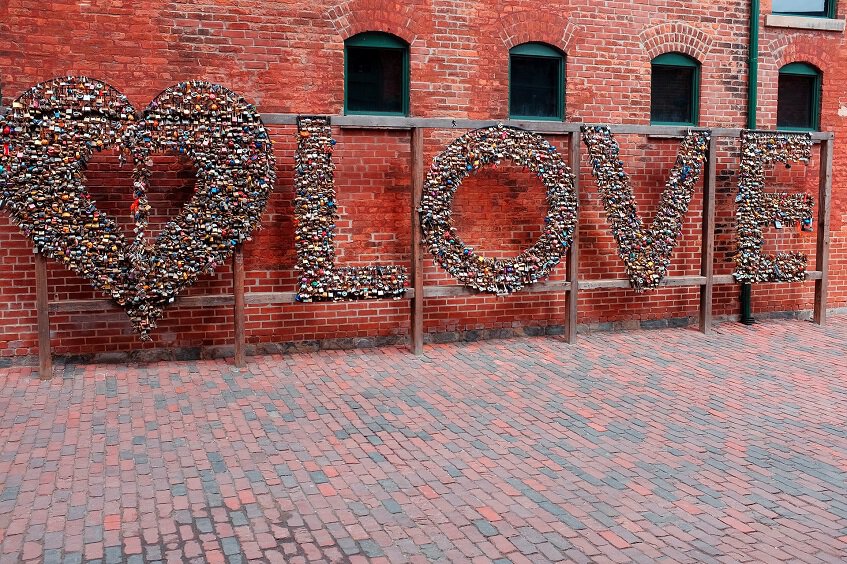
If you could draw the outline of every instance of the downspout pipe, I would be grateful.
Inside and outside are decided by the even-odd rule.
[[[758,63],[759,39],[760,0],[751,0],[750,11],[748,60],[748,86],[747,117],[746,128],[756,130],[758,94]],[[752,315],[752,288],[750,284],[742,284],[740,295],[741,314],[740,319],[742,324],[749,325],[755,324],[755,320]]]

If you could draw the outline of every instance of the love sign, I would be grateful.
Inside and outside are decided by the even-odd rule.
[[[165,90],[139,114],[122,94],[104,82],[83,77],[66,77],[39,84],[19,97],[0,121],[0,203],[40,253],[58,260],[109,296],[128,313],[135,330],[146,340],[166,306],[203,274],[212,272],[257,228],[275,181],[275,163],[269,136],[256,109],[239,96],[222,86],[196,81],[180,83]],[[500,125],[472,131],[455,140],[436,156],[425,179],[419,213],[424,241],[438,264],[471,289],[496,294],[509,294],[548,276],[572,241],[578,211],[573,172],[550,143],[531,132]],[[395,265],[336,267],[334,237],[338,217],[333,160],[334,142],[328,117],[315,116],[298,118],[295,164],[295,245],[297,249],[298,301],[332,301],[402,296],[408,283],[406,269]],[[683,140],[651,226],[646,228],[637,212],[632,186],[619,155],[619,147],[607,126],[583,126],[582,139],[632,288],[639,292],[659,286],[667,271],[696,185],[702,173],[710,138],[709,131],[692,131]],[[764,193],[765,167],[775,163],[810,162],[812,140],[810,134],[744,131],[741,136],[741,170],[737,200],[738,242],[735,278],[741,282],[799,281],[805,279],[806,257],[799,254],[762,255],[763,225],[811,227],[812,198],[806,195]],[[505,159],[523,167],[545,185],[548,207],[541,238],[531,247],[511,260],[484,257],[462,241],[452,220],[452,200],[465,177]],[[117,149],[122,163],[133,161],[133,195],[128,204],[135,220],[135,236],[129,242],[114,220],[98,209],[85,185],[85,168],[94,151]],[[146,195],[155,154],[174,153],[193,163],[197,172],[195,193],[176,218],[169,221],[154,239],[146,235],[151,208]]]
[[[35,245],[35,250],[60,261],[108,295],[127,312],[135,328],[145,340],[167,305],[202,274],[214,271],[257,226],[275,180],[274,160],[268,135],[255,108],[226,88],[203,82],[183,82],[162,92],[139,117],[125,97],[103,82],[82,77],[68,77],[39,84],[14,101],[8,114],[0,122],[2,153],[0,160],[0,204],[10,210],[12,219]],[[111,148],[119,150],[122,162],[129,156],[134,160],[134,192],[131,207],[136,223],[134,241],[126,241],[114,220],[98,210],[85,185],[85,167],[93,152]],[[154,153],[177,153],[193,162],[197,170],[196,192],[176,218],[168,222],[153,241],[144,236],[150,209],[146,193]]]

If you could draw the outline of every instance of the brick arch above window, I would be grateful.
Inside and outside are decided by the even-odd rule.
[[[372,3],[365,0],[352,0],[330,9],[328,13],[329,19],[342,41],[364,32],[383,32],[396,36],[411,45],[416,38],[415,30],[419,29],[418,19],[424,11],[413,3],[400,1],[381,3],[379,8],[372,7]]]
[[[781,36],[769,42],[760,53],[760,65],[771,71],[780,69],[787,64],[795,62],[803,62],[813,66],[823,73],[828,69],[832,68],[831,50],[821,46],[820,42],[810,42],[804,39],[790,36]]]
[[[664,53],[675,52],[684,54],[702,63],[708,54],[713,44],[713,39],[708,33],[688,24],[680,22],[662,24],[644,29],[639,35],[641,44],[647,55],[647,60],[651,60]]]
[[[500,38],[507,51],[519,45],[527,43],[546,43],[562,51],[567,54],[573,51],[573,47],[580,35],[581,29],[568,18],[548,12],[544,18],[539,18],[536,12],[525,11],[510,13],[500,18],[498,22]]]

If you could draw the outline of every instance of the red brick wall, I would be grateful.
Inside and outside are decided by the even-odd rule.
[[[83,74],[105,80],[125,93],[139,110],[162,89],[181,80],[199,78],[224,84],[257,105],[260,112],[339,114],[343,111],[343,39],[363,31],[386,31],[401,37],[411,44],[411,111],[413,115],[499,119],[507,116],[508,49],[526,41],[547,41],[567,54],[567,116],[569,121],[648,124],[650,58],[672,49],[688,53],[702,62],[701,126],[743,127],[746,109],[747,1],[542,2],[538,0],[323,1],[123,2],[9,0],[0,5],[0,84],[4,106],[36,82],[62,75]],[[337,238],[339,264],[364,264],[375,262],[408,264],[410,241],[408,132],[337,130],[336,178],[341,216]],[[788,30],[763,26],[771,2],[763,0],[760,65],[759,127],[775,127],[777,72],[782,65],[796,60],[813,63],[824,71],[822,128],[836,131],[830,307],[847,307],[846,144],[841,143],[847,114],[847,55],[843,33]],[[203,309],[169,308],[150,344],[139,343],[122,312],[53,314],[54,351],[63,354],[199,349],[212,353],[232,341],[230,308]],[[538,235],[545,208],[542,185],[514,167],[502,166],[467,180],[458,192],[454,208],[461,235],[477,249],[506,256],[517,253]],[[380,337],[382,342],[403,341],[408,329],[408,302],[379,301],[370,303],[288,304],[248,308],[248,340],[262,350],[273,350],[272,344],[335,339],[344,346],[364,337]],[[248,291],[293,291],[295,279],[292,210],[293,127],[272,126],[279,180],[263,220],[264,227],[246,249]],[[505,297],[427,299],[426,330],[438,336],[463,331],[538,330],[564,322],[564,298],[554,294],[521,294]],[[0,218],[0,358],[35,353],[34,272],[31,248],[4,213]],[[579,322],[591,324],[614,322],[629,326],[645,321],[695,316],[699,297],[694,289],[664,289],[640,295],[626,289],[583,292]],[[587,165],[581,164],[582,279],[620,278],[624,272]],[[633,178],[640,212],[650,221],[677,147],[675,141],[622,136],[620,141],[627,169]],[[718,160],[716,274],[731,273],[738,146],[726,141]],[[129,167],[117,171],[117,158],[102,153],[90,165],[88,180],[97,201],[131,230]],[[193,179],[190,165],[164,156],[157,161],[150,195],[159,224],[174,213],[189,195]],[[754,289],[754,312],[810,309],[813,285],[807,284],[759,286]],[[697,193],[669,274],[695,274],[699,268],[700,203]],[[55,265],[50,265],[51,300],[96,297],[84,282]],[[819,174],[814,166],[773,173],[770,188],[811,189]],[[814,240],[793,231],[768,230],[768,250],[803,250],[813,256]],[[224,293],[229,289],[229,269],[223,268],[191,289],[189,295]],[[738,312],[737,286],[716,287],[715,312],[728,315]],[[460,132],[428,132],[425,151],[429,159]],[[426,260],[426,284],[453,283],[447,274]],[[551,141],[565,151],[566,138],[551,136]],[[563,265],[553,276],[562,279]]]

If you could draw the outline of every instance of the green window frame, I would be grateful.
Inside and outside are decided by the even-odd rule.
[[[651,62],[651,100],[650,121],[651,125],[687,125],[696,126],[699,122],[700,81],[701,65],[697,60],[681,53],[669,52],[655,57]],[[656,88],[656,79],[657,71],[678,71],[689,75],[690,105],[688,118],[678,121],[665,119],[659,115],[661,101]]]
[[[792,131],[817,131],[820,127],[820,116],[822,85],[822,73],[812,65],[800,62],[784,65],[779,71],[777,111],[777,129]],[[785,124],[786,120],[785,114],[788,109],[785,105],[787,103],[783,94],[784,90],[793,86],[785,83],[793,78],[801,80],[794,80],[794,89],[799,81],[805,82],[810,90],[809,95],[809,122],[807,126],[801,126]]]
[[[509,88],[508,92],[509,118],[542,121],[563,121],[565,114],[565,63],[566,57],[563,52],[547,44],[535,42],[530,42],[513,47],[509,52]],[[539,86],[520,82],[522,73],[516,72],[516,68],[523,64],[534,64],[545,65],[553,70],[553,86],[547,85],[548,89],[552,90],[553,104],[554,111],[542,113],[522,111],[518,104],[517,91],[537,88]]]
[[[344,110],[346,115],[392,115],[409,116],[409,84],[410,80],[409,45],[400,38],[384,32],[363,32],[345,40],[344,65]],[[400,76],[388,77],[395,87],[399,88],[400,96],[399,104],[396,110],[387,111],[356,107],[355,96],[351,96],[351,88],[356,88],[355,81],[351,80],[351,57],[366,55],[376,57],[385,56],[393,59],[399,54],[401,59],[400,68]],[[387,77],[381,76],[374,77],[374,82],[371,86],[379,88],[378,81],[383,81]]]
[[[823,0],[823,5],[821,9],[816,9],[818,3],[806,1],[805,4],[814,4],[806,6],[808,10],[801,6],[797,6],[797,8],[790,8],[784,4],[798,4],[798,0],[774,0],[772,14],[827,18],[835,18],[837,13],[836,8],[836,0]]]

